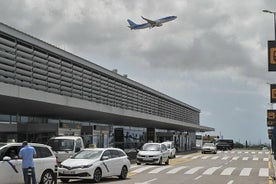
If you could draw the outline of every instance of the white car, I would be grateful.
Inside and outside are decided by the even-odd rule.
[[[215,144],[213,143],[204,143],[204,145],[202,147],[202,154],[206,153],[207,152],[213,153],[216,154],[217,153],[217,149]]]
[[[174,145],[174,142],[172,141],[167,141],[162,143],[166,145],[168,149],[170,154],[169,153],[169,158],[175,158],[176,156],[176,149]]]
[[[20,184],[24,183],[23,175],[22,170],[22,160],[18,158],[18,154],[21,148],[22,143],[0,143],[0,181],[6,184]],[[41,144],[35,143],[27,143],[34,147],[37,153],[37,157],[34,160],[36,177],[37,183],[44,184],[51,184],[54,182],[55,176],[54,174],[56,162],[56,158],[53,152],[49,146]]]
[[[145,143],[142,147],[142,148],[137,154],[136,161],[137,165],[141,165],[139,164],[144,163],[161,164],[160,165],[164,162],[167,166],[169,163],[169,152],[165,144],[159,143]]]
[[[116,148],[86,148],[79,152],[74,156],[62,162],[58,170],[58,178],[63,182],[67,182],[71,179],[92,179],[96,182],[100,182],[102,177],[117,176],[121,179],[126,179],[127,175],[130,168],[130,162],[127,155],[123,150]]]

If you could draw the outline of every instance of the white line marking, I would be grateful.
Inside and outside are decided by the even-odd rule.
[[[231,180],[226,184],[232,184],[234,181],[235,180]]]
[[[161,172],[161,171],[169,168],[173,166],[163,166],[158,168],[157,168],[149,172],[149,173],[154,174]]]
[[[211,175],[217,170],[222,167],[220,166],[218,167],[212,167],[208,169],[204,172],[203,171],[203,175]]]
[[[157,166],[144,166],[146,167],[142,167],[137,169],[133,171],[130,171],[136,173],[140,173],[146,170],[151,169]]]
[[[242,161],[243,160],[248,160],[250,158],[248,157],[243,157]]]
[[[197,167],[193,168],[185,172],[184,174],[193,174],[199,170],[203,168],[204,167]]]
[[[240,171],[240,176],[249,176],[251,172],[252,168],[243,168],[241,172]]]
[[[259,172],[259,176],[264,177],[268,177],[269,175],[269,169],[267,168],[260,168]]]
[[[232,173],[235,169],[235,167],[231,167],[224,169],[222,173],[219,175],[231,175]]]
[[[178,172],[183,169],[187,168],[187,166],[179,166],[181,167],[177,167],[167,172],[169,174],[174,174]]]

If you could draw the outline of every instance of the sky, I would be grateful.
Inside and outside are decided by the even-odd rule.
[[[214,132],[207,132],[203,134],[222,136],[244,144],[247,140],[249,144],[270,143],[267,132],[266,117],[267,109],[273,108],[274,104],[270,104],[269,83],[276,83],[276,72],[268,72],[267,40],[274,40],[274,29],[273,14],[263,13],[263,8],[276,12],[276,5],[275,0],[253,0],[247,1],[233,0],[229,1],[221,0],[120,0],[14,0],[6,1],[0,0],[0,22],[4,23],[17,29],[90,61],[109,70],[117,69],[120,75],[127,74],[128,78],[197,108],[200,109],[200,125],[216,128]],[[141,16],[154,20],[171,15],[178,16],[175,20],[151,29],[132,30],[128,28],[127,18],[137,23],[145,23]]]

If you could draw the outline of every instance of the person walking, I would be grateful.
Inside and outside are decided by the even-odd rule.
[[[33,158],[36,157],[36,151],[33,146],[28,145],[28,143],[29,142],[25,141],[22,143],[22,147],[19,152],[19,158],[23,159],[22,160],[22,167],[24,179],[24,183],[26,184],[30,184],[31,182],[29,181],[28,172],[29,167],[32,171],[32,184],[37,184],[36,181],[35,170]]]

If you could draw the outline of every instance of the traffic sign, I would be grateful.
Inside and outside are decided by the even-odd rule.
[[[267,126],[276,126],[276,110],[267,110]]]

